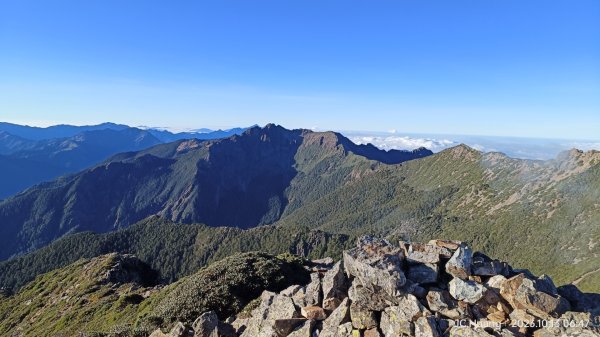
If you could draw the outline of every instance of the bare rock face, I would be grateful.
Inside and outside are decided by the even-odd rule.
[[[359,282],[363,287],[373,292],[383,291],[391,296],[399,295],[402,291],[402,286],[407,282],[401,266],[403,261],[403,255],[402,250],[391,245],[388,241],[369,237],[364,237],[360,239],[357,247],[351,250],[344,252],[344,265],[348,274],[356,278],[355,282]]]
[[[350,305],[350,315],[352,326],[356,329],[362,330],[374,328],[378,326],[378,324],[375,312],[366,308],[355,302]]]
[[[336,337],[342,335],[338,335],[338,329],[341,325],[350,321],[350,304],[349,299],[345,298],[341,303],[323,323],[323,328],[318,337]],[[343,329],[347,331],[347,326]],[[352,326],[350,322],[350,327]]]
[[[425,317],[419,317],[415,323],[415,337],[441,337],[441,334],[439,330],[437,325],[436,320],[433,316],[429,316]]]
[[[234,328],[230,325],[220,321],[214,311],[210,311],[203,314],[197,318],[194,322],[192,326],[194,333],[193,337],[233,337],[237,336]]]
[[[346,296],[347,290],[347,278],[344,272],[342,261],[339,261],[333,265],[333,267],[325,273],[322,280],[323,300],[323,308],[330,311],[334,311],[337,307]]]
[[[452,297],[458,300],[473,304],[480,300],[484,296],[484,292],[487,290],[484,285],[478,283],[474,281],[468,280],[463,280],[459,277],[452,279],[449,283],[449,291]]]
[[[456,278],[459,278],[464,280],[468,278],[471,274],[472,260],[472,252],[469,247],[465,245],[461,245],[454,253],[446,265],[446,272]]]
[[[279,337],[286,336],[305,320],[303,319],[298,319],[300,316],[291,298],[289,297],[265,291],[261,296],[261,305],[252,311],[252,316],[246,328],[241,335],[243,337],[254,337],[258,336],[271,337]]]
[[[311,279],[310,283],[306,287],[305,300],[305,304],[309,306],[316,305],[320,305],[322,299],[321,296],[321,282],[320,277],[318,272],[310,273]]]
[[[592,294],[583,294],[574,286],[556,287],[550,278],[544,275],[537,277],[524,270],[516,271],[505,263],[471,251],[467,245],[459,241],[433,240],[426,244],[401,242],[398,249],[385,240],[364,237],[359,239],[356,248],[344,252],[342,261],[325,260],[309,267],[313,272],[309,285],[292,286],[278,293],[263,292],[259,306],[253,310],[251,317],[235,320],[240,337],[451,337],[517,337],[600,336],[600,332],[592,327],[571,327],[572,322],[594,321],[594,316],[600,312],[600,300]],[[158,331],[151,337],[184,337],[188,332],[196,333],[187,337],[233,337],[231,326],[218,322],[215,314],[208,312],[199,317],[190,329],[180,324],[177,331],[167,334]],[[541,327],[552,319],[563,320],[562,325]]]
[[[314,328],[315,322],[311,320],[307,320],[301,325],[296,329],[289,334],[288,337],[312,337]]]
[[[301,308],[301,315],[307,319],[311,320],[318,321],[324,320],[327,316],[324,309],[318,306],[307,306],[309,307],[305,307]]]
[[[509,302],[514,309],[522,309],[540,318],[544,319],[557,318],[570,309],[570,303],[564,298],[559,295],[552,295],[539,290],[540,287],[536,288],[536,282],[527,277],[522,273],[507,280],[503,285],[500,293],[504,299]],[[540,289],[548,289],[547,284]]]
[[[458,301],[452,297],[448,291],[434,288],[429,291],[426,298],[428,305],[431,310],[451,319],[459,319],[462,317],[469,317],[469,310],[468,305],[460,305]]]

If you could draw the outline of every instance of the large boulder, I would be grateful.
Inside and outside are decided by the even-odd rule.
[[[461,245],[454,253],[450,259],[446,264],[445,268],[447,273],[453,276],[464,280],[468,278],[471,274],[472,260],[472,251],[469,247],[465,245]]]
[[[470,316],[469,310],[469,306],[464,302],[460,302],[451,297],[450,293],[448,291],[435,288],[431,288],[426,296],[427,304],[431,310],[451,319],[458,320],[456,319],[466,318]]]
[[[305,304],[309,306],[313,306],[315,305],[320,306],[322,301],[321,282],[319,272],[315,272],[310,274],[311,279],[310,283],[306,286],[305,295]]]
[[[502,286],[500,293],[503,298],[515,309],[522,309],[535,316],[544,319],[549,319],[553,317],[558,317],[570,309],[570,305],[568,301],[559,295],[552,295],[539,290],[539,285],[536,289],[536,282],[522,273],[507,280]]]
[[[414,322],[421,317],[431,314],[413,295],[406,295],[401,298],[398,305],[386,308],[382,313],[380,326],[384,336],[389,337],[391,336],[414,335]]]
[[[343,265],[339,260],[332,268],[325,273],[321,282],[323,294],[323,308],[327,310],[332,311],[336,309],[346,295],[348,289],[347,282],[347,278],[344,272]]]
[[[480,300],[484,296],[484,292],[488,290],[483,285],[471,280],[462,280],[461,278],[455,277],[448,284],[449,288],[449,292],[452,297],[457,300],[464,301],[473,304]]]
[[[265,291],[261,296],[261,302],[259,306],[252,311],[252,316],[248,323],[248,325],[241,335],[241,337],[281,337],[286,336],[306,319],[299,319],[300,316],[291,298],[287,296],[275,294],[271,292]]]
[[[439,268],[437,264],[424,263],[422,264],[411,265],[408,267],[407,278],[411,281],[418,284],[429,284],[436,283],[438,279]]]
[[[403,255],[402,250],[392,245],[387,241],[370,237],[363,237],[359,239],[357,247],[344,252],[344,265],[347,273],[355,278],[355,282],[359,283],[365,288],[373,292],[377,292],[382,291],[391,296],[397,296],[404,292],[401,287],[406,284],[406,279],[402,269]]]
[[[355,302],[350,304],[350,317],[352,325],[355,329],[363,330],[377,327],[378,323],[375,311],[370,310],[367,308],[363,307]]]
[[[348,298],[345,298],[340,304],[323,323],[323,327],[321,333],[320,331],[319,337],[334,337],[343,336],[338,334],[338,329],[342,324],[350,322],[350,303]]]
[[[196,319],[193,324],[192,327],[194,331],[194,337],[236,337],[237,335],[233,327],[230,325],[220,321],[214,311],[210,311],[203,314]]]
[[[437,325],[436,319],[432,316],[425,317],[421,317],[416,320],[415,324],[415,334],[414,332],[415,337],[441,337],[441,334]]]

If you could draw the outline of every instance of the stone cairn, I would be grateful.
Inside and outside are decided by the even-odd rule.
[[[506,263],[492,259],[481,253],[473,251],[463,242],[444,240],[432,240],[427,244],[400,242],[399,248],[385,240],[362,236],[358,241],[357,247],[344,252],[342,261],[336,263],[330,258],[313,261],[311,281],[307,286],[295,285],[277,293],[264,291],[260,299],[260,303],[248,317],[233,317],[221,323],[212,311],[199,317],[190,329],[179,322],[167,336],[172,337],[391,337],[408,336],[426,337],[456,336],[480,337],[497,336],[528,336],[543,337],[566,336],[600,336],[598,317],[600,310],[600,295],[582,293],[573,285],[556,287],[547,275],[536,277],[526,270],[514,270]],[[151,337],[166,336],[158,330]]]

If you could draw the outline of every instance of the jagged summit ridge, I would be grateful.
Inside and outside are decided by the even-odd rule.
[[[474,252],[463,242],[448,240],[432,240],[427,243],[412,243],[404,242],[394,245],[388,241],[371,237],[362,237],[355,248],[345,251],[343,260],[336,263],[330,259],[315,261],[312,266],[311,282],[305,285],[294,285],[278,293],[265,291],[251,314],[228,318],[226,322],[219,322],[213,312],[204,313],[191,327],[179,322],[168,335],[157,329],[151,337],[205,336],[248,337],[324,337],[471,336],[475,337],[498,336],[534,336],[538,337],[579,336],[600,336],[600,330],[596,320],[600,312],[600,295],[580,293],[575,286],[556,287],[547,275],[536,277],[526,270],[516,270],[506,263],[492,259],[479,252]],[[197,324],[210,319],[212,324]]]

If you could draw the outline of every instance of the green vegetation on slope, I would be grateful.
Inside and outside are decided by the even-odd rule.
[[[82,259],[68,266],[39,276],[14,295],[0,298],[0,335],[5,336],[18,332],[25,337],[64,336],[75,336],[82,331],[91,336],[146,336],[159,326],[167,327],[176,319],[190,324],[202,312],[213,310],[223,318],[241,309],[265,290],[279,291],[293,284],[304,284],[308,282],[308,273],[299,262],[262,253],[253,252],[241,254],[235,254],[198,271],[166,287],[152,287],[139,281],[149,278],[146,274],[141,278],[135,276],[139,273],[147,273],[146,267],[135,258],[116,254],[105,255],[92,259]]]

